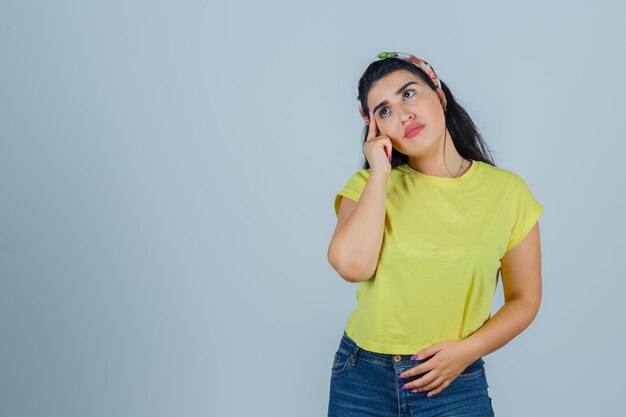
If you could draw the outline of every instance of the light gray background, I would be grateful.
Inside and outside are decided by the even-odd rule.
[[[327,263],[326,252],[336,221],[332,206],[334,195],[362,163],[361,125],[356,102],[358,77],[379,51],[406,50],[429,61],[471,115],[496,155],[496,164],[523,177],[545,209],[541,219],[544,291],[541,312],[527,330],[501,349],[484,357],[494,408],[498,416],[579,416],[624,414],[624,213],[625,7],[620,1],[488,2],[232,2],[0,2],[0,416],[321,416],[326,414],[331,364],[348,315],[355,305],[355,285],[342,280]],[[503,304],[499,286],[493,312]]]

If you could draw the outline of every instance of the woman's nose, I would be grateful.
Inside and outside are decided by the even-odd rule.
[[[412,120],[414,117],[414,115],[412,111],[408,109],[404,109],[402,114],[401,117],[403,122],[407,121],[408,120]]]

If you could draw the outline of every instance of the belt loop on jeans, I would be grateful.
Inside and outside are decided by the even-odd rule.
[[[355,346],[351,354],[350,355],[350,359],[352,363],[353,367],[355,365],[359,355],[359,351],[362,349],[357,345],[355,343]]]

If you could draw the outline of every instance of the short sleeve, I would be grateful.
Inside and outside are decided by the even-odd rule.
[[[508,252],[520,243],[532,228],[539,218],[543,211],[544,206],[537,201],[526,183],[521,177],[514,175],[515,180],[511,185],[511,195],[513,222],[505,252]]]
[[[363,168],[350,177],[349,179],[342,189],[336,194],[334,203],[335,213],[338,218],[339,207],[340,205],[341,196],[347,197],[355,201],[358,201],[362,192],[364,189],[368,179],[370,171],[367,169]]]

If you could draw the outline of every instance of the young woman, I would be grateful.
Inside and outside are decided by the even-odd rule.
[[[538,219],[543,209],[522,178],[512,172],[495,166],[474,123],[427,61],[402,52],[383,52],[367,68],[358,83],[360,110],[365,126],[363,150],[366,158],[363,168],[356,172],[334,198],[338,222],[328,250],[328,261],[343,279],[358,284],[356,291],[357,305],[350,315],[332,363],[328,417],[356,416],[494,416],[482,357],[500,348],[528,327],[538,312],[541,296],[541,263]],[[500,272],[506,302],[491,318],[491,308]]]

